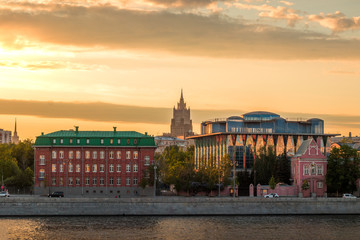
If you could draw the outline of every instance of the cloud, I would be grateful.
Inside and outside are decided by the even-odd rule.
[[[290,6],[294,5],[294,3],[287,1],[279,1],[279,2],[284,4],[288,6]]]
[[[259,16],[261,17],[265,17],[275,19],[283,19],[288,21],[288,25],[293,27],[298,21],[303,19],[303,17],[298,14],[296,10],[287,7],[281,6],[274,7],[266,4],[260,5],[254,5],[248,4],[236,3],[233,5],[240,9],[253,9],[259,11],[260,11]]]
[[[356,30],[360,29],[360,16],[356,17],[349,18],[344,14],[339,11],[338,11],[334,13],[326,14],[322,13],[318,15],[309,15],[308,18],[310,21],[317,22],[322,26],[330,29],[334,32],[341,32],[349,30]]]
[[[180,55],[203,56],[223,58],[283,59],[360,59],[360,53],[359,40],[347,40],[336,37],[329,39],[327,35],[311,32],[305,32],[259,24],[251,24],[230,19],[218,14],[213,14],[209,16],[201,16],[187,13],[175,14],[164,11],[145,11],[120,9],[110,5],[84,7],[61,5],[53,5],[51,10],[39,10],[32,12],[4,9],[0,10],[0,44],[8,48],[16,44],[16,48],[21,48],[21,43],[15,41],[20,38],[32,43],[43,44],[54,44],[66,46],[88,48],[98,47],[108,49],[120,49],[140,51],[162,51]]]
[[[168,7],[192,8],[203,7],[207,7],[213,4],[215,4],[219,2],[235,2],[235,0],[144,0],[147,2],[163,6]]]
[[[16,61],[4,60],[0,60],[0,68],[10,68],[32,70],[55,70],[59,69],[78,70],[86,71],[91,70],[98,70],[106,68],[105,66],[95,65],[90,65],[78,63],[63,61],[29,61],[31,62],[25,61]]]

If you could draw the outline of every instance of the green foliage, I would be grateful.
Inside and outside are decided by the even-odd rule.
[[[143,189],[145,189],[148,184],[148,179],[144,177],[142,178],[141,179],[139,183],[139,186]]]
[[[277,168],[275,173],[275,177],[277,180],[277,182],[286,183],[286,184],[290,184],[291,172],[291,165],[289,160],[285,153],[284,153],[277,157],[278,164],[277,162],[276,166]]]
[[[301,186],[302,190],[306,190],[309,189],[310,185],[309,187],[309,182],[306,180],[304,180],[302,184],[302,188]]]
[[[276,185],[276,182],[274,176],[272,176],[269,182],[269,185],[271,189],[275,189]]]
[[[356,150],[347,145],[343,145],[339,148],[333,148],[330,153],[328,160],[327,173],[326,177],[326,181],[329,193],[336,193],[338,196],[340,192],[341,193],[352,192],[356,190],[356,181],[360,176],[360,159],[358,155]]]

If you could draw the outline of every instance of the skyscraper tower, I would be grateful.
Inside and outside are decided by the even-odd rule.
[[[181,88],[181,93],[180,102],[177,103],[177,107],[176,109],[174,105],[173,112],[173,117],[171,120],[171,136],[176,137],[183,137],[183,138],[194,135],[193,130],[192,124],[192,120],[190,118],[190,108],[186,108],[186,104],[184,101],[183,95],[183,91]]]
[[[19,138],[17,134],[17,123],[15,118],[15,126],[14,135],[12,137],[12,143],[17,144],[19,143]]]

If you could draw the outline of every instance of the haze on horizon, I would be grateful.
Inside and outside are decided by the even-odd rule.
[[[247,112],[261,110],[275,112],[286,118],[306,118],[317,117],[325,120],[325,132],[360,135],[360,110],[359,106],[360,70],[360,2],[356,0],[294,0],[290,1],[272,0],[72,0],[65,1],[53,0],[8,0],[0,2],[0,128],[13,131],[15,116],[18,120],[18,131],[21,139],[34,138],[44,132],[51,132],[79,125],[81,130],[111,130],[114,125],[120,130],[131,130],[158,135],[169,131],[172,108],[179,99],[183,87],[185,100],[190,107],[195,132],[199,132],[199,122],[209,119],[243,114]]]

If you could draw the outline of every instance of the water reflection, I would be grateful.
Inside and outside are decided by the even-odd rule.
[[[0,219],[0,239],[117,239],[278,239],[359,239],[360,233],[360,216],[237,216],[225,216],[217,217],[212,217],[44,217],[22,218],[4,218]]]

